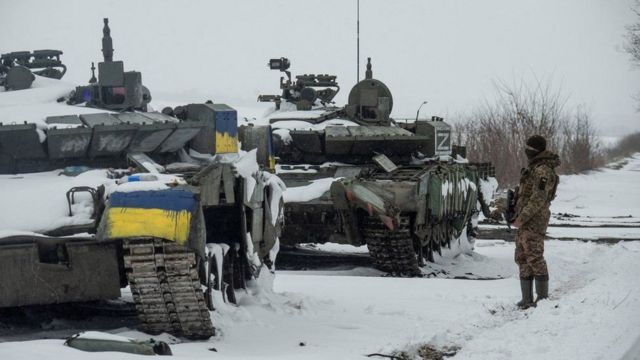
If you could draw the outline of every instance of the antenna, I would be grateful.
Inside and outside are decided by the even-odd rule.
[[[97,82],[97,80],[95,76],[95,66],[93,61],[91,64],[91,71],[92,75],[89,81],[90,84],[93,84]]]
[[[416,118],[416,123],[418,120],[420,110],[422,107],[424,105],[428,103],[429,102],[425,100],[425,101],[422,102],[417,111]]]
[[[359,27],[359,8],[360,0],[357,0],[357,79],[356,83],[359,82],[359,62],[360,46]]]

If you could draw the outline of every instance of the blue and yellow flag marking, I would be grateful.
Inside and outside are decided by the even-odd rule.
[[[184,190],[160,190],[158,191],[141,191],[126,193],[115,192],[111,195],[110,204],[107,215],[109,238],[121,238],[146,236],[162,238],[183,244],[188,240],[192,216],[197,204],[193,194]]]
[[[225,116],[216,117],[215,124],[215,153],[238,153],[238,140],[237,119],[235,112],[230,112]]]
[[[272,142],[272,127],[268,126],[266,143],[267,149],[266,148],[267,156],[267,166],[269,170],[270,171],[274,172],[275,170],[276,164],[276,160],[274,154]]]
[[[227,133],[221,133],[216,130],[215,147],[216,147],[215,151],[218,155],[218,153],[238,153],[238,140],[237,136],[232,136]]]

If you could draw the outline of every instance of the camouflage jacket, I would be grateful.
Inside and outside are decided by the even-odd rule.
[[[555,196],[556,189],[559,179],[554,170],[560,163],[558,156],[548,151],[544,151],[532,159],[529,163],[528,167],[522,169],[518,193],[517,194],[518,198],[516,206],[516,211],[518,219],[522,222],[522,229],[536,231],[534,232],[545,233],[550,215],[549,207],[551,202]]]

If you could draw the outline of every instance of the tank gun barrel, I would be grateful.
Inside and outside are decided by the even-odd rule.
[[[108,18],[104,18],[103,36],[102,41],[102,51],[104,59],[104,62],[113,62],[113,51],[114,51],[112,43],[112,39],[110,35],[110,29],[108,23]]]

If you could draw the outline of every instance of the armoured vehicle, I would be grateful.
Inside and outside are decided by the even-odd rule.
[[[308,194],[324,184],[324,188],[313,196],[288,197],[285,209],[285,227],[281,240],[283,245],[292,246],[301,243],[335,242],[367,246],[376,267],[396,275],[418,275],[424,259],[432,261],[434,254],[466,232],[472,234],[471,218],[478,210],[477,205],[482,199],[481,184],[491,175],[492,169],[489,164],[470,164],[463,158],[465,149],[451,145],[451,128],[442,118],[434,117],[429,120],[397,121],[390,117],[393,106],[393,97],[388,87],[381,81],[373,78],[372,66],[369,58],[365,78],[352,88],[348,97],[348,104],[340,108],[327,108],[316,104],[315,115],[303,112],[277,111],[270,116],[271,130],[261,130],[256,127],[241,127],[241,138],[244,149],[265,142],[255,141],[258,132],[272,133],[274,153],[278,163],[278,174],[293,193],[297,187]]]
[[[142,330],[152,333],[168,332],[193,339],[207,338],[215,334],[209,313],[222,301],[236,302],[235,290],[246,287],[247,280],[257,277],[263,266],[272,268],[282,215],[281,195],[284,186],[274,175],[259,171],[254,153],[240,154],[237,145],[237,112],[225,104],[188,104],[168,112],[180,114],[180,119],[164,113],[123,111],[143,108],[145,98],[136,97],[141,91],[138,74],[131,77],[119,70],[123,65],[112,66],[108,25],[106,18],[103,45],[105,61],[100,69],[108,80],[77,89],[90,91],[85,107],[69,106],[69,115],[47,117],[42,123],[0,125],[0,174],[19,174],[61,169],[60,176],[73,176],[91,169],[98,169],[104,186],[87,186],[80,178],[66,194],[69,225],[53,229],[42,229],[43,234],[9,234],[0,238],[0,307],[7,307],[111,299],[119,297],[121,288],[130,285]],[[82,203],[90,203],[90,216],[80,217],[75,212]],[[124,100],[116,104],[113,96],[123,92]],[[104,109],[87,113],[86,106]],[[51,194],[51,199],[42,199],[43,203],[56,199],[59,194]],[[104,112],[113,109],[123,110],[117,113]],[[125,82],[110,82],[118,77]]]
[[[4,86],[5,90],[20,90],[30,88],[35,78],[34,74],[55,79],[61,79],[66,72],[66,66],[61,62],[60,57],[63,53],[61,50],[36,50],[32,52],[26,51],[11,52],[0,55],[0,86]]]
[[[93,63],[91,67],[92,75],[87,86],[80,86],[71,94],[68,100],[68,104],[75,104],[86,103],[86,106],[118,111],[129,110],[141,110],[146,111],[146,106],[151,100],[150,92],[142,83],[142,76],[140,72],[134,71],[124,71],[124,65],[122,61],[113,61],[113,49],[111,33],[106,17],[104,20],[102,44],[103,61],[98,63],[98,79],[95,75],[95,67]]]
[[[336,75],[320,74],[309,74],[297,75],[294,83],[291,77],[291,72],[288,70],[291,64],[288,58],[284,58],[277,59],[271,59],[268,64],[270,70],[278,70],[285,73],[287,77],[285,81],[283,76],[280,79],[280,88],[282,91],[282,95],[260,95],[257,101],[266,102],[274,102],[276,105],[276,109],[280,110],[280,105],[283,100],[295,104],[298,110],[310,110],[317,101],[321,102],[323,105],[330,104],[339,91],[339,87],[336,81]]]

